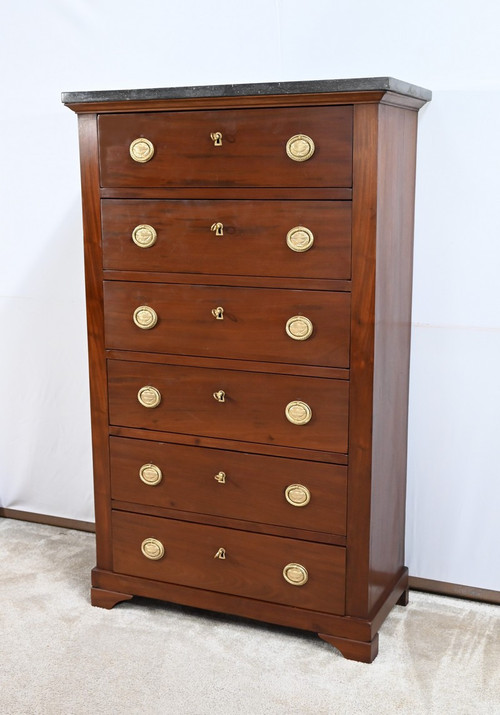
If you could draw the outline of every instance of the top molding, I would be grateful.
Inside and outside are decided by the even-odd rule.
[[[377,77],[373,78],[341,79],[243,84],[217,85],[126,90],[62,92],[61,99],[64,104],[77,104],[109,102],[130,102],[159,100],[209,98],[276,95],[326,94],[356,92],[389,92],[418,100],[423,104],[431,100],[432,94],[430,90],[390,77]]]

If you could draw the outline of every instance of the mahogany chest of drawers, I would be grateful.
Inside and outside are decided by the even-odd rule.
[[[388,78],[279,84],[63,94],[63,101],[79,115],[95,485],[97,564],[92,577],[92,604],[108,608],[136,594],[313,631],[350,658],[370,662],[377,655],[379,626],[395,603],[406,605],[409,578],[404,563],[405,479],[414,192],[417,111],[430,97],[429,91]]]

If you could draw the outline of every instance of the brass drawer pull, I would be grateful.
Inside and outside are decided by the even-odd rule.
[[[306,317],[299,314],[288,319],[286,326],[286,332],[289,337],[300,342],[306,340],[313,334],[313,323]]]
[[[292,506],[297,507],[303,507],[310,503],[311,495],[309,489],[303,485],[299,484],[292,484],[287,487],[285,491],[285,495],[286,499]]]
[[[315,149],[315,144],[311,137],[304,134],[296,134],[287,141],[286,150],[288,157],[295,161],[302,162],[308,160],[313,156]]]
[[[223,390],[219,390],[219,391],[213,393],[213,396],[215,400],[222,403],[225,402],[225,393]]]
[[[285,411],[286,418],[293,424],[300,425],[305,425],[312,419],[312,410],[308,404],[302,401],[292,401],[286,406]]]
[[[226,560],[226,550],[222,547],[218,549],[218,550],[214,556],[214,560],[216,558],[224,560],[225,558]]]
[[[140,404],[147,408],[156,408],[161,402],[161,395],[160,391],[156,388],[152,386],[142,386],[138,392],[137,397]]]
[[[143,305],[136,308],[133,314],[133,321],[136,326],[144,330],[148,330],[153,328],[156,326],[158,318],[156,311],[148,305]]]
[[[214,143],[214,147],[215,145],[217,147],[222,145],[222,133],[218,131],[216,132],[211,132],[210,137]]]
[[[214,477],[214,478],[218,483],[223,484],[226,482],[226,473],[222,471],[219,471]]]
[[[157,465],[150,463],[148,463],[141,466],[139,472],[139,477],[143,483],[149,486],[153,486],[157,485],[161,482],[163,477],[161,469]]]
[[[283,576],[286,581],[290,584],[296,586],[302,586],[306,584],[308,580],[308,572],[306,568],[300,564],[296,563],[289,563],[284,567],[283,572]]]
[[[141,551],[143,555],[147,558],[151,560],[160,560],[165,555],[165,550],[163,544],[158,540],[154,538],[147,538],[142,542],[141,547]]]
[[[157,233],[155,229],[151,225],[145,224],[140,224],[133,229],[132,236],[132,240],[138,247],[143,248],[148,248],[154,245],[156,241],[157,237]]]
[[[311,230],[303,226],[296,226],[288,231],[286,238],[286,243],[291,250],[297,252],[306,252],[313,246],[314,240],[314,236]]]
[[[223,236],[223,231],[224,227],[222,223],[220,222],[216,222],[211,225],[211,229],[210,230],[214,232],[216,236]]]
[[[212,309],[211,314],[218,320],[223,320],[224,318],[224,311],[223,307],[219,306],[219,307]]]
[[[130,155],[133,160],[139,163],[146,163],[152,159],[155,151],[154,146],[150,140],[140,137],[131,142],[129,152],[130,150]]]

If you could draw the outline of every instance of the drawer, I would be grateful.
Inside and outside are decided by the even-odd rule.
[[[335,465],[188,446],[141,440],[110,437],[111,463],[111,491],[113,499],[142,505],[169,508],[178,510],[342,535],[346,534],[346,467]]]
[[[243,275],[340,279],[349,279],[351,274],[351,203],[344,201],[196,201],[116,200],[102,200],[102,235],[104,268],[116,270]]]
[[[98,120],[101,185],[105,187],[210,187],[350,187],[352,183],[352,106],[225,110],[114,114],[101,115]],[[297,161],[287,155],[287,142],[298,134],[312,138],[315,150],[310,159]],[[152,154],[148,161],[135,161],[131,155],[131,144],[142,137],[151,143],[152,150],[144,153],[145,143],[138,147],[139,159],[146,159]],[[215,132],[222,135],[220,146],[216,146],[212,136]]]
[[[338,292],[147,283],[108,281],[104,283],[105,327],[105,339],[107,348],[152,352],[340,367],[348,367],[349,360],[350,294]]]
[[[113,570],[117,573],[226,593],[335,614],[344,614],[345,586],[345,549],[339,547],[216,527],[188,523],[115,511],[112,516],[113,540]],[[143,547],[157,557],[164,551],[163,556],[156,560],[148,559],[142,552],[143,541],[153,539],[159,542]],[[291,580],[304,580],[304,584],[289,583],[284,576],[284,569]]]
[[[112,425],[173,432],[187,434],[346,453],[348,424],[348,381],[258,373],[243,371],[151,364],[108,359],[109,418]],[[139,402],[138,395],[140,390],[144,401],[151,404],[155,392],[150,389],[142,392],[143,387],[153,387],[162,398],[157,407],[145,407]],[[285,409],[289,404],[292,418],[307,419],[309,406],[311,413],[310,421],[304,424],[294,424],[286,418]],[[292,405],[297,402],[305,404]]]

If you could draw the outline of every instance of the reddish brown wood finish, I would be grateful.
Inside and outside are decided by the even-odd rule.
[[[102,187],[216,186],[259,187],[350,187],[352,174],[352,108],[348,106],[276,110],[249,109],[243,113],[238,110],[151,113],[104,115],[99,116],[99,147]],[[305,134],[312,138],[316,146],[314,154],[309,160],[296,162],[286,155],[287,140],[298,134]],[[140,137],[146,137],[155,147],[154,157],[146,163],[138,163],[131,158],[129,150],[131,142]],[[215,146],[211,134],[215,132],[222,132],[222,146]]]
[[[91,592],[91,605],[106,609],[110,609],[119,603],[125,601],[132,599],[133,595],[106,590],[92,587]]]
[[[325,641],[339,650],[345,658],[366,663],[372,663],[378,653],[378,646],[379,638],[377,633],[372,641],[367,642],[341,638],[336,636],[332,636],[319,633],[318,636]]]
[[[194,513],[224,516],[230,518],[345,535],[346,522],[346,467],[221,450],[197,448],[143,440],[135,440],[110,437],[111,456],[112,498],[136,504],[165,507]],[[289,503],[285,497],[285,489],[290,485],[299,483],[309,489],[311,496],[309,504],[297,507]],[[146,485],[139,477],[140,466],[151,462],[161,469],[164,478],[157,486]],[[220,483],[214,477],[223,470],[226,482]]]
[[[110,424],[148,429],[163,430],[228,439],[342,452],[347,450],[348,383],[340,381],[224,370],[157,365],[120,361],[108,361],[109,409]],[[306,401],[312,410],[312,417],[309,423],[300,426],[290,423],[285,416],[285,406],[296,399]],[[145,408],[138,402],[137,395],[142,386],[154,386],[162,394],[162,401],[157,408]],[[225,402],[218,402],[212,395],[220,390],[226,393]]]
[[[117,572],[150,579],[232,594],[342,615],[344,607],[345,552],[342,548],[225,529],[114,511],[113,516],[113,540],[114,568]],[[283,568],[290,563],[297,563],[307,568],[308,580],[303,586],[297,586],[287,583],[283,576]],[[147,538],[155,538],[163,544],[166,554],[158,561],[149,560],[141,552],[141,543]],[[225,560],[214,557],[221,547],[225,550]]]
[[[104,283],[105,329],[106,347],[117,349],[274,362],[294,363],[348,368],[350,297],[347,293],[321,293],[306,291],[258,289],[120,282],[114,281]],[[297,315],[306,317],[313,323],[313,334],[306,340],[295,340],[286,333],[287,320]],[[133,320],[134,310],[142,305],[153,308],[157,316],[157,323],[153,328],[145,330],[137,326]],[[219,307],[223,308],[222,319],[218,319],[211,313]]]
[[[350,279],[351,244],[351,202],[313,201],[156,201],[137,201],[129,200],[106,200],[102,202],[103,242],[104,269],[182,273],[221,274],[255,276],[342,279]],[[314,243],[308,251],[302,253],[291,250],[286,243],[287,232],[297,226],[306,226],[314,235]],[[138,247],[131,238],[133,229],[140,224],[152,225],[157,233],[156,243],[148,248]],[[216,236],[210,227],[217,222],[223,223],[223,236]]]
[[[151,187],[147,188],[135,187],[121,187],[115,188],[101,187],[100,194],[102,199],[130,199],[151,200],[155,199],[174,200],[207,200],[214,201],[229,200],[233,202],[241,200],[257,200],[262,199],[263,195],[262,189],[258,187],[247,187],[243,188],[233,187],[229,188],[219,187],[198,187],[194,188],[182,187]],[[304,202],[309,200],[318,201],[350,201],[352,197],[352,189],[348,187],[306,188],[266,187],[264,197],[265,201],[274,200],[297,201]]]

